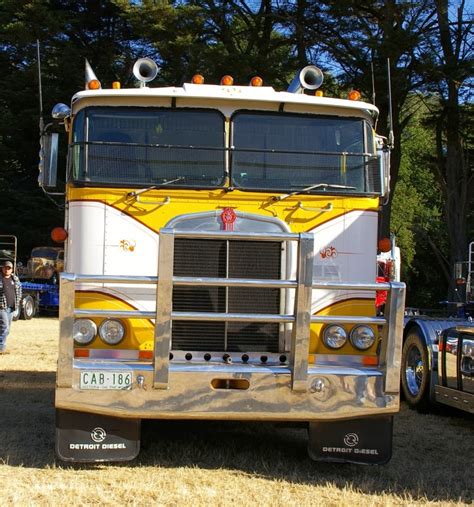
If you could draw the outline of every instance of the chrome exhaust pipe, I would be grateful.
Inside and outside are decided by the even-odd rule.
[[[315,90],[319,88],[322,84],[324,79],[323,72],[317,67],[313,65],[308,65],[298,72],[293,80],[288,87],[287,91],[291,93],[304,93],[305,89],[311,90]]]
[[[133,72],[134,76],[140,81],[140,86],[143,87],[149,82],[153,80],[157,76],[158,72],[158,67],[156,63],[152,59],[148,58],[141,58],[134,63]]]

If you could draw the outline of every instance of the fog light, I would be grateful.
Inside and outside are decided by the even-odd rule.
[[[73,337],[75,342],[81,345],[85,345],[89,343],[93,340],[97,333],[97,326],[92,320],[88,319],[78,319],[74,321],[73,328]]]
[[[113,319],[109,319],[102,322],[99,327],[99,335],[104,342],[110,345],[116,345],[123,339],[125,334],[125,330],[124,326],[121,321]]]
[[[347,340],[347,334],[344,328],[338,325],[330,325],[324,329],[323,336],[323,341],[326,346],[333,349],[339,349],[344,346]]]
[[[354,347],[360,350],[366,350],[370,348],[374,344],[375,340],[375,334],[372,328],[365,326],[361,325],[356,327],[351,331],[350,336],[350,341]]]

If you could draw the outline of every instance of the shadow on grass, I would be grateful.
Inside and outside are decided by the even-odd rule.
[[[380,467],[315,463],[309,459],[306,452],[307,438],[306,427],[299,425],[221,421],[144,421],[142,425],[142,449],[137,461],[118,465],[122,467],[158,466],[167,468],[194,467],[210,470],[235,470],[253,476],[311,485],[331,485],[342,490],[349,488],[367,494],[395,494],[404,498],[410,496],[415,500],[470,502],[473,496],[470,457],[472,450],[472,416],[448,410],[438,410],[433,414],[421,415],[403,406],[400,414],[395,417],[392,460],[386,465]],[[54,373],[40,372],[0,371],[0,406],[3,413],[0,426],[0,461],[10,465],[37,468],[56,467],[86,469],[108,465],[89,465],[69,466],[57,460],[54,453]]]

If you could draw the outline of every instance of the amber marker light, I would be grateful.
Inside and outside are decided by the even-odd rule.
[[[251,80],[250,82],[250,86],[259,87],[261,87],[263,84],[263,80],[262,78],[258,76],[254,76]]]
[[[96,90],[101,89],[101,84],[99,80],[95,79],[92,80],[87,83],[87,88],[90,90]]]
[[[389,252],[391,249],[391,242],[389,238],[383,238],[379,240],[378,245],[378,249],[382,252]]]
[[[88,358],[89,356],[89,349],[75,349],[74,352],[74,357],[81,358]]]
[[[229,75],[226,75],[222,77],[220,84],[226,86],[228,86],[233,85],[234,79],[233,81],[233,77]]]
[[[121,83],[118,81],[114,81],[112,84],[112,88],[115,89],[121,89]]]
[[[378,364],[378,357],[376,356],[362,356],[362,361],[363,365],[368,366],[377,366]]]
[[[348,99],[351,100],[355,101],[360,100],[361,96],[361,94],[359,91],[355,90],[351,90],[348,94]]]
[[[199,85],[204,84],[205,79],[203,78],[205,77],[200,74],[195,74],[192,78],[192,84],[196,84]]]
[[[51,232],[51,238],[54,242],[61,243],[65,241],[67,239],[68,235],[67,231],[62,227],[55,227]]]
[[[323,97],[324,95],[323,91],[318,89],[318,90],[315,91],[315,96],[319,97]]]

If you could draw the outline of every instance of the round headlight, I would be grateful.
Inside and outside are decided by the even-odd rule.
[[[123,338],[125,334],[125,330],[124,326],[121,321],[112,319],[101,322],[99,329],[99,335],[104,342],[110,345],[117,345]]]
[[[347,339],[347,334],[344,328],[338,325],[330,325],[324,329],[323,336],[323,340],[326,346],[333,349],[340,349],[346,343]]]
[[[350,341],[354,347],[360,350],[366,350],[370,348],[374,344],[375,340],[375,334],[372,328],[365,326],[361,325],[356,327],[351,331],[350,336]]]
[[[93,340],[97,333],[97,326],[92,320],[88,319],[75,319],[73,326],[73,337],[75,342],[81,345],[85,345],[89,343]]]

